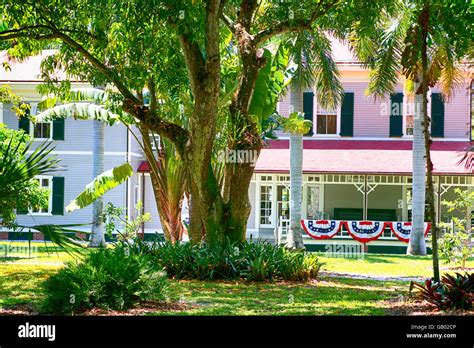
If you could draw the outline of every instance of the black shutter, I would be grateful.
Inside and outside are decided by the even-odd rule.
[[[444,104],[440,93],[431,93],[431,133],[432,137],[444,137],[444,118],[445,120],[444,111]]]
[[[53,177],[52,184],[52,214],[55,215],[64,215],[64,181],[65,183],[64,177]]]
[[[59,120],[54,120],[52,123],[53,131],[52,129],[53,134],[52,136],[53,140],[64,140],[65,130],[65,120],[63,119],[57,119]]]
[[[30,120],[25,116],[26,117],[21,117],[19,120],[19,129],[24,131],[27,134],[29,134],[30,130]]]
[[[303,95],[303,111],[305,120],[309,120],[310,121],[314,124],[313,112],[314,100],[314,93],[312,92],[304,92]],[[309,132],[304,135],[313,135],[313,132],[312,127]]]
[[[341,113],[340,136],[353,136],[354,120],[354,93],[350,92],[345,92],[341,108]]]
[[[390,126],[389,137],[399,137],[403,136],[403,93],[397,93],[390,96]]]

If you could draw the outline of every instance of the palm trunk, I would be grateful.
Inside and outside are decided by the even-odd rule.
[[[104,134],[105,128],[104,123],[94,120],[93,123],[93,174],[94,179],[104,171]],[[89,247],[99,247],[105,243],[103,224],[103,198],[101,197],[93,202],[92,211],[93,218],[92,223],[92,235]]]
[[[438,232],[437,219],[435,207],[435,196],[432,171],[433,171],[433,165],[430,152],[432,141],[430,131],[430,119],[428,115],[427,102],[428,84],[427,77],[428,71],[427,40],[429,21],[429,4],[427,1],[424,6],[422,21],[423,26],[422,59],[422,74],[423,78],[422,82],[423,102],[423,128],[425,143],[425,149],[427,173],[427,195],[429,219],[431,223],[432,241],[432,254],[434,277],[435,282],[440,282],[439,269],[438,244]]]
[[[414,120],[413,143],[413,147],[412,151],[413,155],[412,197],[412,232],[407,250],[407,254],[412,255],[426,255],[426,245],[424,235],[424,223],[426,179],[425,174],[425,152],[423,126],[423,117],[421,113],[421,107],[423,100],[423,96],[418,92],[419,86],[419,80],[415,84],[415,105]]]
[[[303,146],[303,136],[300,134],[296,134],[290,133],[290,228],[287,235],[287,247],[293,249],[304,249],[305,247],[303,242],[300,224],[301,219],[302,191],[302,168]]]

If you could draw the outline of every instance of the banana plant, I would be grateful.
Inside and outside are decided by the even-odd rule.
[[[268,49],[265,49],[263,55],[266,59],[266,65],[260,69],[251,101],[249,109],[249,113],[255,116],[261,132],[264,138],[274,138],[272,123],[274,123],[271,117],[274,113],[280,96],[291,81],[293,74],[293,69],[289,68],[290,58],[290,51],[286,42],[282,42],[273,55]]]

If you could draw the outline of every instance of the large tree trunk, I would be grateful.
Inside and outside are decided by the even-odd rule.
[[[104,135],[105,127],[103,122],[94,120],[93,123],[93,174],[94,179],[104,171]],[[88,247],[98,247],[105,244],[104,230],[103,225],[103,198],[101,197],[93,202],[92,211],[93,218],[92,219],[92,233],[91,240]]]
[[[425,151],[423,127],[423,117],[421,108],[423,100],[422,94],[419,94],[419,81],[422,79],[421,76],[415,84],[415,105],[414,120],[413,143],[412,153],[413,159],[412,194],[412,232],[407,250],[407,254],[412,255],[426,255],[426,245],[424,235],[424,223],[426,179],[425,174]]]
[[[303,149],[303,136],[300,134],[296,134],[290,133],[290,228],[287,235],[287,247],[293,249],[304,249],[305,247],[303,241],[301,230],[301,224],[302,186],[302,171]]]

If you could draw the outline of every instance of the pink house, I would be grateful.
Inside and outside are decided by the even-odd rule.
[[[342,104],[335,110],[323,110],[317,101],[325,96],[319,96],[310,88],[302,91],[292,90],[284,96],[278,106],[278,112],[287,116],[291,110],[303,112],[313,123],[313,129],[303,138],[303,218],[308,220],[351,221],[368,220],[386,222],[409,222],[411,218],[412,124],[413,119],[412,100],[403,93],[403,79],[399,84],[394,94],[379,100],[365,94],[370,75],[354,58],[346,46],[338,41],[333,41],[333,53],[339,67],[345,94]],[[433,88],[430,93],[428,106],[433,125],[431,130],[434,138],[432,147],[438,216],[440,221],[450,221],[450,216],[441,202],[455,198],[454,188],[459,187],[466,190],[474,190],[473,173],[467,171],[459,162],[459,155],[471,142],[471,87],[466,73],[466,84],[456,91],[454,98],[447,103],[443,101],[438,88]],[[263,150],[256,164],[254,177],[249,192],[252,205],[252,213],[248,223],[248,234],[255,238],[272,239],[277,228],[284,237],[289,217],[289,176],[290,156],[288,134],[279,133],[279,140],[269,142],[268,147]],[[369,251],[390,252],[404,252],[406,244],[386,225],[376,240],[369,243]],[[305,242],[310,250],[323,250],[334,243],[358,244],[343,226],[333,238],[317,240],[305,235]],[[397,115],[391,114],[395,103],[400,106],[401,113]]]

